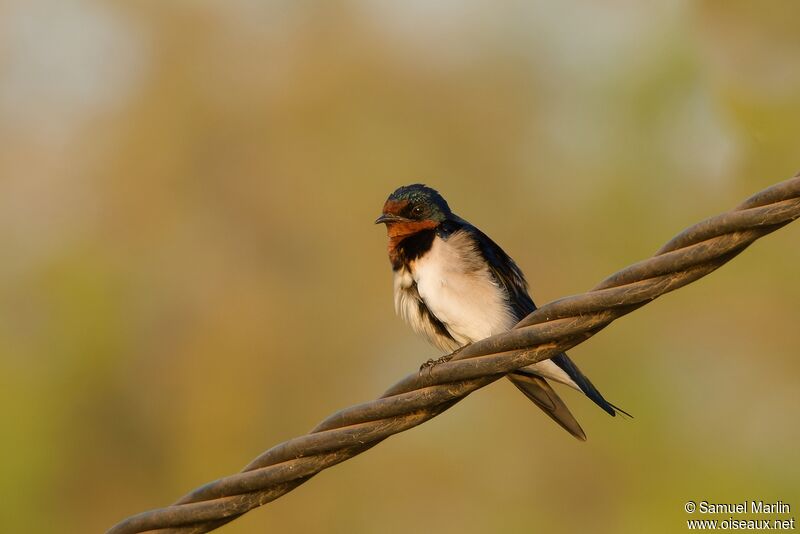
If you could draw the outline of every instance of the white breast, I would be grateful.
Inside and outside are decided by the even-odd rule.
[[[430,313],[419,294],[411,271],[405,267],[402,267],[394,273],[394,292],[396,312],[410,325],[415,332],[423,336],[431,343],[444,352],[452,352],[463,344],[456,342],[451,338],[439,332],[431,320]]]
[[[507,303],[507,293],[494,279],[471,238],[465,231],[453,233],[446,241],[436,236],[428,253],[395,272],[394,281],[395,307],[398,314],[416,331],[444,352],[450,352],[462,346],[508,330],[517,322]],[[547,360],[527,367],[540,375],[579,389],[577,385],[553,361]],[[441,335],[425,314],[424,307],[446,328],[452,339]]]
[[[416,284],[419,295],[433,315],[444,324],[451,335],[461,346],[507,330],[517,322],[507,304],[506,292],[493,278],[469,234],[461,231],[453,234],[446,241],[437,236],[433,241],[431,250],[410,264],[411,274]]]

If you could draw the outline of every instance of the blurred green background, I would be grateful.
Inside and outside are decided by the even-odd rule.
[[[558,2],[180,1],[19,1],[0,3],[0,403],[3,407],[0,447],[0,532],[100,532],[127,515],[167,504],[201,483],[233,472],[273,444],[303,433],[334,410],[373,398],[435,353],[394,315],[384,229],[371,224],[390,191],[418,180],[440,189],[455,210],[497,240],[526,271],[538,304],[588,289],[611,272],[649,255],[677,232],[800,170],[800,3],[793,1]],[[394,438],[224,528],[226,532],[355,533],[684,532],[684,501],[782,500],[800,508],[800,361],[800,223],[764,239],[720,271],[625,318],[570,353],[608,398],[636,416],[629,421],[610,418],[578,394],[564,394],[590,438],[580,444],[547,419],[504,381],[488,387],[430,423]]]

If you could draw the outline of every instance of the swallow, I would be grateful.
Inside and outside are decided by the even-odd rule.
[[[388,239],[388,254],[393,272],[395,310],[415,331],[445,353],[456,351],[470,343],[507,331],[537,308],[528,292],[528,284],[521,270],[505,251],[475,226],[453,213],[444,198],[435,190],[422,184],[413,184],[398,188],[387,199],[375,224],[386,224]],[[548,381],[560,383],[581,392],[611,416],[628,413],[608,402],[591,382],[564,352],[513,372],[506,376],[529,399],[569,433],[581,440],[586,440],[586,434],[561,398],[556,393]]]

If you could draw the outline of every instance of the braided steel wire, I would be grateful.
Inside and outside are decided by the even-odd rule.
[[[583,342],[616,319],[667,293],[707,275],[737,255],[757,239],[776,230],[800,217],[800,177],[799,173],[794,178],[774,185],[754,195],[734,209],[698,223],[679,234],[649,258],[618,271],[587,292],[548,303],[527,316],[510,331],[487,338],[456,351],[451,360],[405,377],[378,399],[344,409],[330,416],[307,434],[279,444],[257,457],[240,472],[199,487],[172,505],[131,516],[110,529],[108,534],[127,534],[157,530],[170,533],[193,534],[211,531],[247,512],[282,496],[323,470],[363,452],[390,436],[418,425],[440,414],[471,393],[501,378],[512,371],[553,356]]]

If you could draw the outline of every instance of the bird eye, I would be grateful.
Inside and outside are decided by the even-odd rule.
[[[423,211],[423,210],[422,206],[418,205],[417,205],[413,207],[411,212],[413,216],[418,216],[422,215]]]

